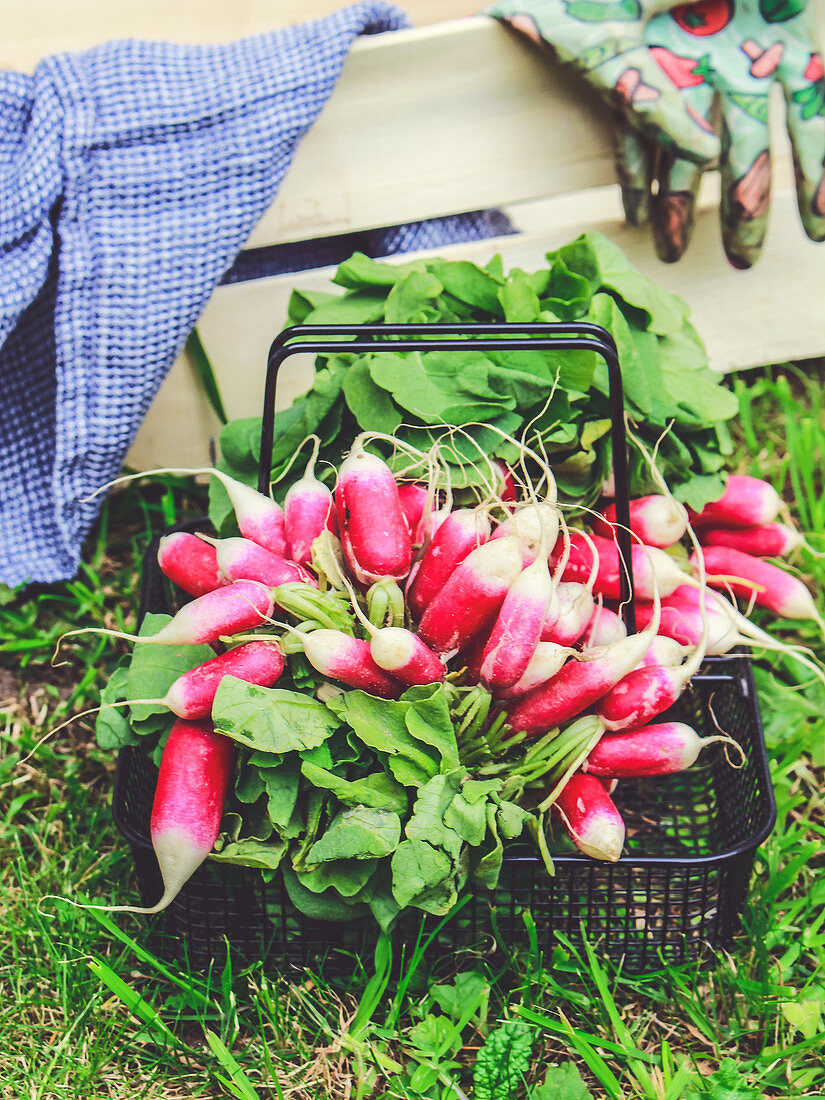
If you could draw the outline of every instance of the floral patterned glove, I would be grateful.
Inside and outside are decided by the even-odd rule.
[[[502,0],[487,12],[511,23],[552,49],[561,58],[584,70],[587,78],[623,104],[629,125],[617,134],[617,166],[628,220],[635,225],[651,219],[658,255],[669,262],[681,257],[691,236],[698,185],[715,152],[713,120],[717,119],[721,134],[720,168],[722,181],[721,221],[724,249],[733,266],[749,268],[759,256],[766,231],[770,190],[768,98],[772,82],[779,81],[785,95],[800,214],[807,235],[814,240],[825,240],[825,78],[807,0],[698,0],[673,6],[648,0]]]

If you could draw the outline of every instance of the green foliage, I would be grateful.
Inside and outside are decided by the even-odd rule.
[[[467,261],[421,260],[399,265],[380,263],[358,253],[340,266],[333,281],[345,289],[342,295],[293,295],[289,323],[444,322],[590,321],[607,327],[616,341],[623,373],[626,408],[642,438],[652,447],[670,424],[658,450],[661,469],[678,498],[698,508],[721,493],[726,435],[718,430],[737,410],[736,400],[708,367],[706,353],[688,318],[685,304],[634,270],[615,245],[594,232],[547,255],[548,267],[531,273],[517,269],[505,274],[495,262],[483,267]],[[455,488],[479,483],[479,453],[513,459],[512,447],[500,433],[515,435],[529,423],[559,472],[559,484],[571,501],[587,505],[595,499],[610,464],[609,408],[606,366],[594,352],[497,352],[478,349],[457,353],[426,351],[318,356],[313,386],[288,409],[276,414],[273,477],[281,476],[303,439],[313,431],[322,437],[321,458],[336,463],[361,429],[395,433],[405,442],[425,450],[449,426],[468,425],[469,438],[453,439],[454,453],[444,450]],[[250,483],[257,471],[260,421],[241,420],[229,423],[221,432],[221,468]],[[224,492],[214,488],[209,513],[218,529],[231,522]],[[634,455],[630,472],[639,492],[653,488],[645,462]],[[276,493],[285,494],[289,479],[276,483]],[[594,435],[592,424],[605,423],[605,428]]]

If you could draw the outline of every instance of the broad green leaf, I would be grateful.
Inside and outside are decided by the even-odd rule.
[[[407,838],[425,840],[434,846],[445,850],[453,860],[457,862],[463,842],[461,835],[445,823],[445,814],[456,795],[460,786],[461,772],[456,772],[450,775],[438,775],[422,786],[414,805],[413,813],[404,830]]]
[[[289,324],[299,324],[304,323],[307,317],[313,310],[327,302],[340,300],[340,295],[324,291],[300,290],[294,289],[291,294],[288,305],[287,316]]]
[[[368,904],[374,917],[383,931],[389,931],[393,926],[400,912],[400,908],[392,895],[392,884],[391,865],[386,861],[379,861],[376,871],[364,888],[361,895],[362,899]]]
[[[678,296],[662,289],[635,269],[629,262],[620,248],[600,233],[589,233],[587,238],[600,269],[602,287],[613,291],[629,304],[643,310],[649,317],[648,329],[658,334],[674,333],[680,330],[688,315],[688,307]]]
[[[508,1020],[490,1033],[478,1054],[473,1073],[473,1100],[514,1100],[531,1064],[531,1056],[534,1038],[534,1028],[519,1020]]]
[[[384,772],[374,773],[353,781],[349,781],[305,759],[301,766],[302,773],[312,785],[330,790],[340,802],[346,805],[362,805],[403,813],[407,811],[408,801],[405,789]]]
[[[357,251],[347,260],[340,264],[331,282],[345,287],[355,289],[374,287],[391,287],[408,272],[422,269],[424,265],[421,261],[403,264],[391,264],[374,260]]]
[[[387,297],[385,307],[385,319],[387,323],[411,323],[433,321],[439,319],[433,303],[443,289],[442,285],[436,277],[427,271],[414,270],[405,275],[394,284]]]
[[[397,848],[401,833],[401,823],[398,814],[389,810],[364,806],[354,806],[343,811],[336,816],[321,838],[312,845],[307,855],[307,863],[313,863],[344,859],[365,859],[389,855]]]
[[[403,417],[387,391],[376,384],[371,375],[367,359],[362,356],[355,360],[347,373],[343,387],[343,394],[348,406],[363,430],[393,434],[402,421]]]
[[[483,312],[496,317],[502,315],[498,295],[503,279],[469,261],[443,261],[437,260],[427,262],[427,268],[451,295]]]
[[[208,645],[171,645],[137,642],[135,646],[128,673],[127,696],[130,700],[163,698],[177,678],[215,656],[214,650]],[[149,724],[159,716],[160,721],[154,723],[154,729],[160,728],[170,717],[170,709],[162,704],[134,704],[130,706],[132,723]],[[169,615],[147,614],[144,619],[139,632],[141,637],[151,637],[172,619]]]
[[[480,849],[472,853],[471,866],[471,878],[480,885],[488,889],[494,889],[498,882],[503,860],[503,845],[498,830],[496,816],[496,806],[487,802],[486,809],[489,838],[484,850]]]
[[[375,871],[379,861],[375,858],[357,859],[352,858],[336,860],[328,863],[322,863],[310,870],[296,872],[298,880],[303,887],[313,893],[320,894],[331,888],[344,898],[353,898],[363,889]]]
[[[386,297],[382,292],[361,291],[338,295],[330,295],[316,305],[303,319],[304,324],[366,324],[383,320]]]
[[[97,714],[95,722],[95,735],[98,746],[105,750],[119,749],[124,746],[138,744],[140,739],[132,730],[124,709],[106,706],[126,699],[129,671],[124,664],[115,668],[100,695],[101,710]]]
[[[498,297],[506,320],[510,322],[532,322],[540,320],[541,306],[538,297],[528,277],[523,272],[511,276],[505,285],[500,289]]]
[[[267,870],[275,870],[279,866],[287,848],[286,841],[271,839],[264,842],[256,839],[245,839],[227,844],[221,851],[211,853],[210,857],[213,861]]]
[[[464,796],[463,791],[459,791],[444,812],[444,824],[456,833],[471,846],[476,847],[483,842],[486,832],[486,804],[483,798],[470,803]]]
[[[446,853],[434,847],[426,841],[417,839],[405,839],[399,844],[392,857],[393,895],[398,905],[403,909],[415,899],[439,885],[450,877],[452,870],[452,864]]]
[[[402,702],[408,705],[406,716],[406,726],[413,737],[437,750],[442,762],[442,770],[450,771],[460,763],[454,728],[450,715],[445,686],[441,683],[410,687],[402,696]]]
[[[571,1061],[560,1064],[551,1064],[547,1066],[543,1082],[539,1085],[533,1087],[528,1094],[528,1100],[593,1100],[593,1095],[581,1077],[579,1070],[575,1062]]]
[[[277,766],[262,768],[260,772],[266,794],[267,814],[273,826],[281,832],[287,829],[293,816],[298,798],[300,781],[300,763],[298,759],[288,756]]]
[[[512,840],[517,838],[521,835],[525,822],[532,816],[529,812],[515,803],[508,801],[503,801],[498,804],[496,815],[496,822],[498,830],[503,840]]]
[[[442,424],[446,411],[453,402],[452,395],[444,393],[427,374],[419,352],[406,354],[387,353],[368,358],[369,370],[374,382],[384,390],[389,391],[397,404],[415,415],[426,424]]]
[[[329,708],[351,726],[361,741],[373,750],[386,755],[388,766],[397,781],[405,786],[419,787],[439,771],[439,761],[435,754],[426,750],[407,728],[406,715],[409,705],[403,701],[381,700],[364,692],[352,690],[328,702]]]
[[[587,319],[605,328],[611,333],[616,343],[622,379],[625,403],[630,403],[642,414],[650,413],[652,405],[651,382],[645,370],[629,327],[617,303],[611,296],[600,292],[593,297]],[[596,371],[593,385],[606,395],[609,391],[607,365],[602,365]]]
[[[260,687],[231,676],[225,676],[220,683],[214,700],[212,718],[216,730],[250,748],[275,753],[282,753],[315,747],[323,742],[339,724],[334,714],[322,703],[310,697],[283,689]]]
[[[367,915],[370,911],[366,905],[357,901],[346,901],[337,891],[330,889],[321,894],[315,894],[300,883],[296,874],[291,868],[284,866],[282,872],[285,886],[290,900],[297,910],[312,919],[336,921],[349,921],[359,919]],[[281,923],[283,915],[278,911],[273,913],[273,919]]]

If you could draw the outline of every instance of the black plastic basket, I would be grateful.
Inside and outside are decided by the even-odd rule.
[[[748,657],[740,654],[707,659],[669,718],[690,722],[700,735],[710,736],[720,728],[741,744],[747,758],[743,768],[732,767],[719,743],[703,751],[699,765],[673,776],[621,782],[614,797],[627,825],[626,855],[611,865],[562,849],[554,853],[555,875],[550,877],[532,845],[513,842],[506,850],[500,881],[494,891],[477,891],[441,929],[435,941],[442,950],[487,950],[495,940],[504,946],[526,945],[534,934],[541,949],[548,950],[559,933],[579,944],[585,937],[610,957],[624,957],[628,972],[640,972],[666,961],[701,960],[729,944],[738,927],[757,846],[771,833],[776,813],[758,705]],[[201,967],[225,954],[227,941],[235,956],[279,966],[304,963],[321,955],[361,953],[378,934],[370,921],[330,922],[311,920],[292,907],[279,874],[267,882],[259,872],[206,861],[153,926],[165,954],[187,954],[191,965]],[[140,891],[146,904],[153,904],[162,892],[162,881],[149,837],[149,819],[158,769],[138,747],[120,751],[114,791],[114,820],[134,853]],[[611,368],[614,448],[618,518],[628,515],[620,376],[609,336],[586,325],[592,337],[562,338],[558,346],[596,347]],[[181,599],[157,567],[156,540],[144,556],[140,612],[174,611]],[[271,416],[277,367],[290,352],[283,333],[271,350],[261,456],[271,453]],[[334,346],[316,342],[319,331],[292,330],[314,341],[292,346],[318,353]],[[569,334],[569,326],[518,326],[518,331],[540,329],[548,346],[547,329]],[[398,928],[399,937],[417,934],[418,922]],[[332,335],[363,336],[365,329],[330,330]],[[467,347],[442,335],[432,346]],[[632,587],[629,583],[628,620],[633,621]],[[205,519],[180,526],[204,530]],[[359,339],[345,345],[350,352],[364,342]],[[365,333],[371,338],[381,332],[377,325]],[[619,544],[629,562],[627,539]],[[402,350],[398,333],[392,350]],[[515,337],[501,343],[522,345]]]

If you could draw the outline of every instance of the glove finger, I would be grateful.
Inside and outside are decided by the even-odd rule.
[[[627,222],[634,226],[642,226],[648,223],[650,216],[652,165],[655,150],[638,132],[626,126],[622,117],[618,114],[613,131],[614,148],[617,180],[621,190],[623,206]]]
[[[787,126],[792,150],[798,207],[801,221],[808,237],[815,241],[825,241],[825,74],[820,54],[812,53],[804,60],[808,63],[789,78],[783,80],[787,112]]]
[[[729,262],[738,269],[749,269],[760,255],[767,227],[771,186],[771,164],[768,143],[767,96],[761,104],[752,96],[746,100],[731,93],[721,93],[719,102],[722,121],[722,153],[720,161],[721,191],[720,211],[723,246]]]
[[[657,255],[662,262],[673,263],[682,257],[689,243],[693,231],[698,192],[704,168],[682,158],[674,157],[661,150],[655,169],[655,177],[658,183],[658,189],[652,201],[652,229]]]

